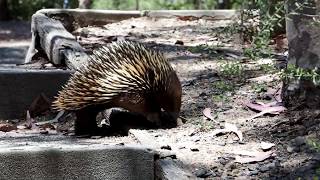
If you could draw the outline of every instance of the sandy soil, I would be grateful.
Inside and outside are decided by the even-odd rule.
[[[319,112],[312,112],[305,110],[295,109],[271,115],[269,114],[251,118],[258,113],[248,108],[245,103],[254,101],[266,103],[279,101],[279,92],[281,92],[281,81],[279,77],[279,71],[275,66],[280,61],[271,58],[259,59],[254,61],[242,56],[241,50],[243,46],[239,43],[239,35],[223,31],[229,28],[231,21],[164,19],[138,18],[123,21],[101,27],[87,27],[79,29],[73,32],[81,44],[90,52],[93,48],[112,41],[124,39],[134,40],[144,43],[148,46],[162,51],[169,59],[176,71],[181,81],[183,90],[181,116],[186,123],[176,128],[168,129],[134,131],[127,137],[114,137],[111,142],[140,143],[157,149],[175,154],[177,159],[190,169],[196,176],[211,179],[289,179],[319,177],[320,160],[319,150],[315,150],[309,142],[314,139],[319,139]],[[231,124],[235,132],[243,133],[243,141],[233,131],[217,133],[220,129],[228,128]],[[203,114],[204,108],[211,108],[212,119],[206,118]],[[139,140],[138,134],[144,134],[150,141]],[[272,143],[271,147],[265,148],[263,143]],[[245,157],[251,157],[250,162],[245,162]]]
[[[280,63],[279,59],[264,58],[254,61],[241,56],[241,46],[238,34],[234,34],[227,31],[232,21],[191,20],[139,18],[106,25],[102,27],[90,27],[79,29],[75,32],[81,44],[89,49],[93,48],[101,43],[124,39],[136,40],[161,51],[169,58],[182,83],[183,91],[181,116],[187,120],[185,124],[177,128],[165,130],[147,130],[141,133],[149,137],[150,141],[144,143],[152,142],[153,146],[160,148],[169,146],[172,152],[199,177],[230,179],[239,178],[262,179],[260,178],[280,179],[316,176],[318,153],[307,143],[309,139],[318,138],[319,120],[315,112],[295,111],[288,111],[275,115],[265,115],[252,119],[257,113],[244,106],[246,102],[256,101],[265,103],[279,101],[279,93],[281,93],[281,81],[279,77],[279,69],[274,67]],[[258,162],[242,163],[237,163],[239,152],[241,157],[247,153],[252,155],[256,152],[269,152],[271,156]],[[239,143],[239,138],[233,133],[214,134],[217,129],[225,128],[225,122],[234,125],[243,133],[243,140]],[[205,119],[202,112],[206,108],[211,108],[213,120]],[[262,150],[261,145],[266,142],[275,144],[271,149]],[[297,122],[298,117],[302,119]]]

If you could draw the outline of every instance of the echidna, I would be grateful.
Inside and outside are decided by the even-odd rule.
[[[140,113],[157,126],[168,123],[164,121],[176,122],[180,111],[182,90],[180,82],[175,72],[168,61],[163,54],[156,51],[148,49],[143,45],[139,43],[128,41],[122,41],[101,47],[94,51],[90,58],[89,62],[77,70],[59,93],[57,98],[53,103],[54,109],[75,111],[77,118],[75,122],[75,135],[91,134],[95,134],[97,127],[95,119],[97,114],[102,110],[115,107],[120,107],[132,112]],[[162,118],[164,113],[170,118]]]

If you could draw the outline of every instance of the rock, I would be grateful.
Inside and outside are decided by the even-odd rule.
[[[289,146],[285,149],[290,153],[292,153],[294,150],[295,149],[291,146]]]
[[[223,165],[226,165],[228,161],[224,158],[219,158],[219,163]]]
[[[294,141],[295,145],[297,146],[301,146],[305,144],[306,142],[304,137],[300,136],[299,136],[295,138]]]
[[[269,170],[269,168],[266,164],[265,166],[262,166],[259,168],[260,172],[265,172]]]
[[[319,154],[315,154],[312,158],[312,160],[319,161],[320,161],[320,154],[318,153]]]
[[[172,149],[169,145],[165,145],[160,147],[161,149],[172,150]]]
[[[276,168],[277,167],[281,167],[281,164],[279,160],[274,160],[274,162],[273,162]]]
[[[261,149],[265,151],[268,150],[269,150],[274,146],[276,145],[274,143],[262,142],[260,144]]]
[[[184,42],[180,40],[178,40],[174,43],[177,45],[184,45]]]
[[[198,152],[200,150],[197,148],[190,148],[190,150],[194,152]]]
[[[257,164],[249,164],[248,166],[248,170],[251,171],[253,171],[257,169]]]
[[[155,162],[155,169],[156,175],[155,179],[164,179],[162,180],[177,179],[185,180],[192,179],[196,179],[196,175],[195,177],[189,170],[184,167],[182,167],[181,163],[180,163],[169,158],[165,158],[167,159],[160,159]]]
[[[269,163],[266,165],[269,169],[273,169],[277,167],[277,166],[276,162],[271,162],[273,163]]]
[[[49,131],[44,129],[42,129],[41,131],[40,129],[40,134],[49,134]]]
[[[213,173],[207,169],[202,168],[197,170],[196,170],[194,174],[196,174],[194,175],[200,178],[205,178],[211,176]]]
[[[253,175],[257,175],[259,173],[258,170],[253,170],[255,171],[250,171],[249,175],[252,176]]]

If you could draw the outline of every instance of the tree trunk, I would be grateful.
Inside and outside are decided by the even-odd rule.
[[[194,9],[198,9],[197,10],[201,9],[201,0],[195,0],[193,1],[194,7]]]
[[[318,69],[320,68],[320,48],[319,44],[320,40],[320,29],[318,23],[320,19],[319,15],[316,14],[320,9],[320,1],[315,1],[308,6],[304,4],[301,8],[294,5],[298,4],[302,4],[306,1],[300,0],[288,0],[286,7],[287,12],[286,27],[289,49],[288,64],[294,68],[288,72],[288,76],[293,73],[289,78],[285,79],[283,89],[283,99],[287,107],[288,106],[301,106],[314,109],[320,109],[320,95],[319,76],[315,73],[319,73]],[[309,71],[312,76],[308,75],[308,73],[301,73],[301,70],[297,70],[296,68],[300,68],[305,72]]]
[[[136,8],[134,9],[139,10],[140,5],[139,4],[139,0],[136,0]]]
[[[79,8],[82,9],[90,9],[92,2],[91,0],[79,0]]]
[[[218,9],[231,9],[231,7],[230,0],[218,0]]]
[[[7,0],[0,0],[0,20],[8,20],[10,19],[8,5]]]
[[[32,34],[32,41],[27,54],[25,62],[27,63],[30,62],[35,53],[43,50],[47,56],[50,61],[54,64],[59,65],[65,63],[70,70],[75,70],[81,66],[81,64],[85,64],[89,57],[84,51],[83,47],[77,42],[75,37],[65,29],[61,22],[50,18],[41,13],[37,13],[32,16],[31,28]]]

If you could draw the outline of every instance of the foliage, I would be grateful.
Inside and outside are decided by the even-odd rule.
[[[46,0],[9,0],[8,3],[8,9],[9,7],[11,17],[15,19],[24,20],[30,20],[32,15],[33,14],[38,10],[45,8],[62,8],[63,4],[63,0],[52,1]],[[77,0],[70,0],[70,4],[73,8],[77,7]]]
[[[253,36],[251,49],[246,50],[247,54],[251,53],[249,57],[253,58],[254,60],[256,56],[260,56],[265,53],[270,54],[269,44],[272,37],[272,33],[275,31],[275,27],[280,27],[285,28],[280,24],[284,19],[284,1],[278,1],[274,4],[271,3],[267,1],[262,0],[258,0],[256,6],[259,8],[260,12],[260,21],[256,36]],[[275,8],[272,12],[271,8]],[[275,7],[270,7],[270,6],[274,6]],[[273,12],[273,14],[270,13]]]
[[[212,101],[217,103],[218,102],[223,103],[221,104],[226,104],[230,103],[231,100],[229,96],[222,94],[216,94],[218,95],[213,95],[212,97]]]
[[[318,152],[320,152],[320,141],[315,139],[309,139],[308,138],[307,143],[310,147]]]
[[[242,77],[244,72],[244,68],[242,64],[239,62],[229,62],[227,63],[221,64],[219,70],[220,68],[221,74],[222,76],[230,78],[238,78]]]
[[[265,84],[259,83],[255,83],[251,85],[251,89],[252,88],[254,92],[258,93],[267,92],[268,86]]]
[[[199,118],[201,119],[194,120],[192,123],[197,126],[200,131],[203,132],[207,132],[215,128],[216,126],[215,122],[214,121],[210,121],[206,120]],[[217,114],[214,118],[216,119],[217,118]]]
[[[269,73],[276,73],[280,71],[280,70],[276,68],[274,64],[266,63],[268,64],[261,64],[260,63],[259,68],[262,72]]]
[[[91,8],[96,9],[118,9],[127,10],[134,9],[135,7],[135,1],[133,0],[122,0],[114,1],[98,0],[94,0],[91,6]]]
[[[217,81],[213,83],[213,90],[214,88],[217,92],[218,90],[218,94],[222,94],[226,92],[229,92],[234,90],[234,85],[225,81]]]
[[[317,86],[319,86],[320,84],[320,76],[319,71],[317,67],[314,69],[310,70],[298,67],[294,66],[296,65],[289,64],[286,69],[282,70],[281,75],[281,77],[284,81],[288,82],[298,80],[307,80],[311,81]]]
[[[251,59],[255,60],[263,55],[270,54],[271,50],[269,46],[271,39],[276,33],[274,32],[280,31],[284,31],[284,27],[282,26],[284,23],[284,0],[277,1],[273,0],[272,1],[258,0],[246,0],[244,1],[238,1],[235,5],[241,8],[241,17],[239,21],[225,28],[224,32],[229,34],[240,33],[241,37],[244,42],[250,43],[249,48],[244,48],[244,54]]]

